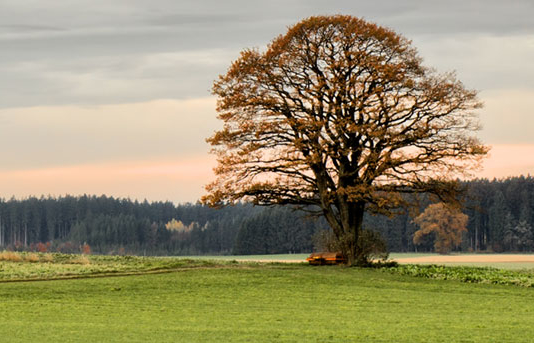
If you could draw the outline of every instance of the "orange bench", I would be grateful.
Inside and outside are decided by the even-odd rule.
[[[346,260],[340,252],[319,252],[317,253],[312,253],[306,260],[312,265],[327,265],[342,264],[346,262]]]

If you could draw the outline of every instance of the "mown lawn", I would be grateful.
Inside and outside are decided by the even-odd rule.
[[[315,267],[294,264],[282,265],[241,264],[221,266],[199,266],[170,273],[116,277],[28,282],[0,283],[0,332],[2,342],[530,342],[534,341],[534,288],[462,283],[454,281],[431,280],[387,273],[382,271],[340,267]]]

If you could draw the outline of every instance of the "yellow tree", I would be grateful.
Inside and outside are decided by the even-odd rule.
[[[187,227],[179,220],[172,218],[172,220],[166,223],[165,226],[167,230],[180,232],[187,231]]]
[[[223,205],[244,199],[259,205],[293,204],[316,209],[329,223],[350,265],[359,261],[360,232],[365,211],[388,213],[406,203],[402,193],[426,192],[452,197],[458,188],[451,178],[475,165],[488,150],[471,133],[479,128],[474,110],[481,106],[474,91],[468,90],[451,74],[438,74],[423,65],[410,41],[393,31],[351,16],[312,16],[289,28],[287,33],[274,39],[264,51],[247,49],[214,84],[213,93],[218,96],[218,118],[224,122],[223,128],[208,139],[218,157],[215,181],[206,187],[208,192],[202,200],[211,205]]]
[[[421,228],[414,233],[413,242],[416,244],[420,244],[428,234],[435,233],[435,244],[434,242],[435,251],[441,254],[446,254],[450,252],[453,247],[457,247],[462,242],[462,233],[467,231],[466,227],[468,220],[468,216],[459,211],[456,207],[442,203],[436,203],[427,207],[424,212],[413,220]]]

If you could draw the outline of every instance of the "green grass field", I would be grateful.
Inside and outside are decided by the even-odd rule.
[[[186,262],[169,259],[133,259],[139,271],[172,271],[167,273],[65,280],[0,282],[0,330],[2,342],[499,342],[534,342],[534,288],[464,283],[404,276],[379,270],[339,267],[314,267],[303,264],[282,264]],[[108,272],[96,274],[109,276],[113,264],[107,258],[91,256],[93,266],[108,264]],[[123,261],[121,270],[133,273],[133,266],[117,257],[114,262]],[[28,263],[5,262],[20,268],[26,268]]]

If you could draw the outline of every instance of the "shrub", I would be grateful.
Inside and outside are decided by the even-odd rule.
[[[69,241],[62,243],[58,246],[57,251],[64,254],[70,254],[78,252],[79,246]]]
[[[47,252],[48,249],[46,244],[45,244],[41,242],[37,243],[36,247],[37,251],[43,253]]]
[[[389,258],[389,254],[386,243],[378,232],[364,229],[360,233],[358,240],[358,249],[359,253],[357,257],[357,265],[362,266],[369,266],[374,260],[385,261]],[[312,238],[315,247],[317,251],[328,252],[337,252],[342,251],[339,241],[335,236],[332,230],[323,230],[316,233]]]
[[[384,268],[381,270],[397,273],[401,275],[405,275],[443,280],[456,280],[469,283],[485,283],[490,284],[513,285],[525,287],[534,287],[534,273],[526,271],[515,271],[499,269],[488,267],[447,266],[439,265],[398,265],[388,268]]]
[[[91,254],[91,249],[89,245],[90,244],[84,243],[81,250],[82,250],[82,254],[87,255]]]
[[[360,233],[358,241],[358,253],[357,259],[358,265],[366,266],[372,263],[373,260],[385,261],[389,258],[389,254],[386,243],[378,232],[364,229]]]
[[[4,252],[0,253],[0,261],[20,262],[24,261],[23,260],[23,259],[19,253],[11,251],[2,251]]]
[[[42,261],[40,262],[45,262],[50,263],[54,262],[54,258],[52,254],[46,253],[48,254],[42,254],[40,260]]]
[[[80,255],[75,258],[67,261],[67,263],[72,264],[79,264],[84,265],[89,264],[91,263],[88,257],[84,255]]]
[[[25,254],[23,258],[25,260],[23,261],[35,263],[40,261],[39,255],[38,255],[34,253],[27,253],[29,254]]]

